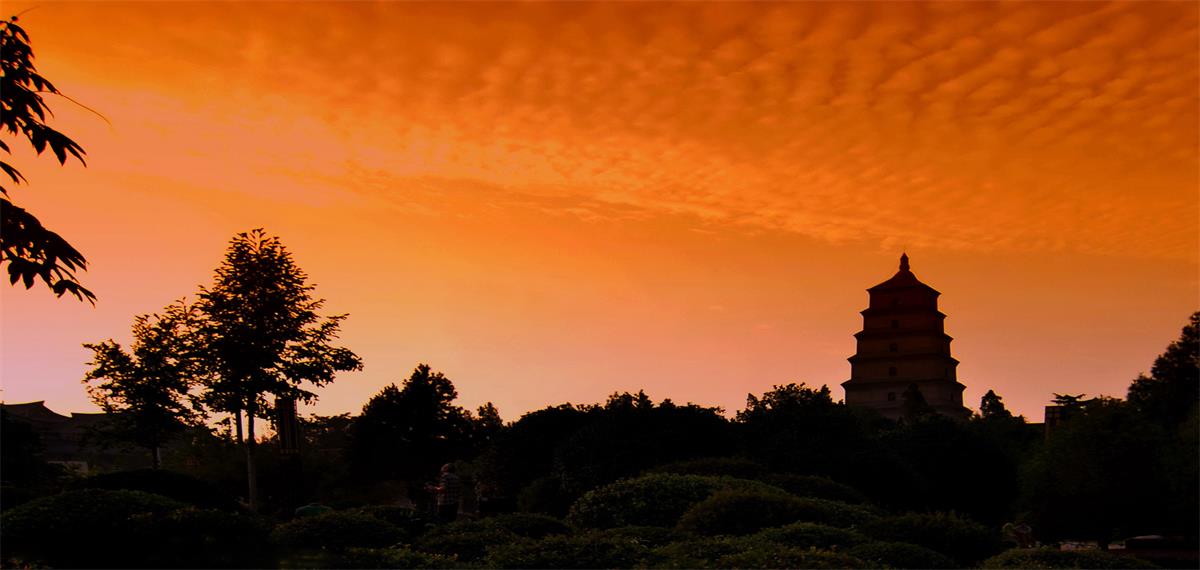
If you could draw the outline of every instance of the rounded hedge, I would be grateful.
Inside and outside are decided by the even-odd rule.
[[[271,527],[259,517],[211,509],[198,509],[189,507],[162,514],[138,515],[134,517],[135,527],[133,533],[141,547],[139,554],[146,567],[157,568],[252,568],[273,566],[275,562],[269,539]]]
[[[824,477],[787,474],[769,474],[761,480],[765,482],[783,489],[796,496],[816,498],[837,501],[852,504],[863,504],[868,502],[866,496],[854,488]]]
[[[330,560],[323,561],[322,567],[357,569],[446,569],[463,567],[455,558],[441,555],[418,552],[406,547],[379,549],[351,548]]]
[[[864,524],[860,530],[866,535],[879,541],[911,543],[931,549],[950,557],[963,566],[970,565],[999,552],[1002,548],[999,536],[997,532],[969,519],[950,513],[914,513],[883,518]]]
[[[519,536],[530,538],[542,538],[549,535],[570,533],[570,528],[563,522],[558,519],[545,515],[526,513],[510,513],[484,518],[473,523],[484,528],[492,528],[510,532]]]
[[[874,566],[850,555],[834,552],[796,548],[785,548],[757,546],[738,553],[725,556],[716,561],[716,567],[722,568],[757,569],[790,569],[794,568],[821,569],[870,568]]]
[[[352,547],[375,548],[390,546],[404,538],[404,532],[397,527],[376,517],[359,512],[345,511],[337,511],[311,516],[298,518],[278,526],[271,534],[272,542],[284,548],[298,550],[318,550],[343,551]]]
[[[486,526],[473,521],[462,521],[434,528],[416,540],[413,546],[420,551],[455,557],[462,562],[470,562],[478,560],[485,556],[490,548],[502,545],[531,540],[497,526]]]
[[[737,554],[753,548],[752,539],[747,537],[719,536],[695,538],[664,545],[653,550],[654,567],[687,569],[692,568],[722,568],[717,561],[727,556]]]
[[[675,542],[691,539],[695,536],[673,528],[647,526],[628,526],[592,531],[593,535],[632,543],[650,548],[655,548]]]
[[[596,534],[586,534],[574,536],[550,536],[538,541],[517,542],[493,547],[484,561],[484,566],[491,568],[521,569],[592,568],[631,568],[639,565],[650,553],[649,549],[638,544]]]
[[[812,498],[801,498],[785,494],[740,490],[727,490],[718,492],[689,509],[679,520],[678,527],[683,530],[704,535],[742,535],[756,532],[763,528],[786,525],[795,522],[813,522],[843,528],[865,523],[877,518],[873,512],[859,506]]]
[[[571,506],[567,519],[573,526],[597,529],[627,526],[655,526],[668,527],[675,526],[681,515],[694,505],[704,500],[720,489],[744,489],[786,495],[785,491],[760,482],[726,477],[712,477],[692,475],[663,474],[647,475],[623,480],[597,488],[585,494]]]
[[[987,569],[997,569],[1016,568],[1037,570],[1070,568],[1077,569],[1150,569],[1158,567],[1133,556],[1117,555],[1102,551],[1063,551],[1051,548],[1039,548],[1037,549],[1012,549],[983,561],[981,567]]]
[[[867,538],[856,531],[813,523],[801,522],[775,528],[765,529],[753,536],[764,541],[791,547],[825,549],[838,548],[843,549],[866,542]]]
[[[235,498],[212,484],[187,474],[161,469],[141,469],[100,474],[85,478],[73,483],[72,488],[81,489],[131,490],[157,494],[205,509],[236,510],[240,507]]]
[[[145,548],[149,547],[140,531],[145,526],[142,517],[164,515],[185,506],[181,502],[161,496],[137,491],[90,489],[80,489],[36,499],[7,511],[0,518],[0,547],[6,559],[15,559],[24,564],[44,564],[53,567],[143,567],[148,565],[144,558]]]
[[[403,531],[406,541],[425,532],[433,523],[432,519],[427,515],[410,507],[405,507],[385,505],[372,505],[350,509],[344,512],[358,513],[376,518],[393,525]]]
[[[687,475],[714,476],[725,476],[737,478],[759,480],[768,474],[765,467],[758,463],[744,458],[728,457],[709,457],[680,461],[666,464],[650,469],[647,473],[663,473]]]
[[[903,569],[951,569],[960,567],[954,560],[940,553],[924,547],[912,544],[896,542],[871,542],[854,546],[846,550],[846,554],[860,559],[876,567],[887,567]]]

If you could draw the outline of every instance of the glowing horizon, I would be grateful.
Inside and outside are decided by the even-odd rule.
[[[0,288],[0,381],[5,402],[41,400],[61,412],[92,410],[81,383],[88,355],[80,343],[128,338],[133,315],[154,311],[208,282],[233,234],[259,226],[282,238],[333,313],[348,313],[342,341],[365,359],[365,371],[341,376],[306,413],[356,413],[369,397],[425,361],[454,381],[465,408],[493,400],[506,420],[551,404],[598,402],[614,391],[645,389],[653,398],[742,409],[746,395],[791,382],[829,385],[840,400],[869,287],[890,277],[904,248],[919,279],[939,290],[968,408],[993,388],[1013,411],[1037,422],[1053,392],[1121,396],[1200,307],[1200,56],[1195,3],[468,4],[378,3],[228,4],[45,4],[23,16],[42,73],[65,93],[104,114],[113,126],[63,100],[50,101],[55,124],[88,150],[89,167],[64,167],[15,143],[13,161],[30,180],[10,195],[79,248],[91,262],[81,279],[100,296],[96,309],[37,289]]]

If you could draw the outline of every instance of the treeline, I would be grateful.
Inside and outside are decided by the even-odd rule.
[[[160,313],[136,318],[129,349],[111,340],[89,345],[94,356],[86,382],[96,402],[112,415],[105,437],[143,447],[152,470],[119,472],[79,480],[56,470],[39,456],[36,433],[11,418],[3,417],[5,550],[25,553],[18,563],[175,566],[171,552],[199,548],[187,540],[220,543],[246,557],[205,559],[210,566],[315,565],[319,566],[654,567],[950,567],[979,564],[1003,548],[1084,540],[1105,544],[1142,535],[1167,535],[1196,543],[1200,506],[1200,313],[1192,314],[1180,337],[1129,387],[1127,399],[1057,395],[1060,422],[1045,427],[1009,413],[1001,397],[990,390],[967,421],[941,416],[910,394],[899,422],[834,400],[828,388],[788,383],[754,396],[730,418],[719,408],[654,399],[642,391],[612,394],[605,403],[552,405],[506,424],[493,404],[464,410],[451,379],[423,364],[367,401],[359,414],[300,418],[297,430],[283,411],[296,401],[312,401],[337,372],[362,366],[354,352],[334,344],[343,315],[320,316],[321,302],[280,241],[258,230],[236,236],[211,285],[200,287],[195,303],[179,302]],[[113,559],[60,558],[66,511],[91,502],[85,524],[112,527],[111,542],[143,537],[141,557]],[[461,476],[462,522],[439,528],[431,518],[427,485],[448,462]],[[1060,559],[1051,551],[1016,550],[985,566],[1105,565],[1107,558]],[[294,519],[298,505],[335,509],[334,513]],[[255,419],[277,422],[270,438],[255,434]]]

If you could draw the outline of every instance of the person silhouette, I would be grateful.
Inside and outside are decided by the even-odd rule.
[[[437,519],[444,523],[453,522],[457,517],[459,508],[460,492],[460,478],[455,472],[454,464],[447,463],[441,467],[438,485],[427,485],[426,489],[434,494],[436,514]]]

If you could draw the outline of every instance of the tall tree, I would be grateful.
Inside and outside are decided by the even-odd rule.
[[[233,414],[240,425],[242,414],[246,419],[246,436],[243,442],[247,465],[248,500],[252,507],[257,507],[257,473],[255,459],[255,418],[269,418],[272,410],[270,397],[291,398],[305,402],[314,401],[317,395],[306,386],[319,387],[332,382],[337,371],[361,370],[361,359],[349,349],[332,344],[346,315],[323,317],[318,314],[325,301],[311,296],[314,288],[278,238],[269,236],[260,228],[235,236],[231,241],[223,263],[217,268],[213,285],[201,290],[199,307],[202,317],[200,336],[211,371],[205,394],[206,403],[215,410]]]
[[[400,387],[392,384],[384,388],[364,405],[361,415],[356,418],[351,431],[350,452],[351,460],[358,474],[369,479],[403,479],[412,481],[432,476],[441,464],[459,457],[467,451],[471,434],[471,419],[466,411],[453,403],[458,394],[451,381],[440,372],[433,372],[428,364],[420,364]]]
[[[1171,343],[1154,362],[1149,376],[1140,375],[1128,389],[1128,400],[1140,412],[1152,417],[1167,426],[1177,426],[1194,413],[1200,401],[1200,311],[1192,314],[1187,325],[1183,329],[1179,339]]]
[[[182,300],[167,307],[162,314],[143,315],[136,317],[132,328],[133,342],[128,352],[112,338],[97,344],[83,344],[94,353],[84,380],[93,401],[111,416],[111,435],[146,448],[151,452],[153,468],[161,467],[161,449],[164,444],[201,418],[200,407],[190,393],[199,368],[189,340],[196,321],[195,310]]]
[[[53,115],[41,95],[48,94],[63,96],[55,86],[38,73],[33,63],[34,56],[27,33],[17,23],[17,17],[13,16],[7,21],[0,22],[0,127],[11,136],[26,138],[39,155],[49,148],[64,166],[69,154],[84,165],[84,149],[70,138],[45,124],[46,118]],[[28,290],[39,279],[59,297],[68,292],[81,300],[95,301],[95,295],[80,284],[73,272],[86,269],[86,261],[83,255],[55,232],[49,230],[31,213],[13,204],[5,187],[0,184],[0,266],[7,264],[10,283],[22,282]],[[0,160],[0,169],[14,185],[27,182],[23,175],[9,163]],[[0,150],[12,154],[9,145],[0,139]]]

